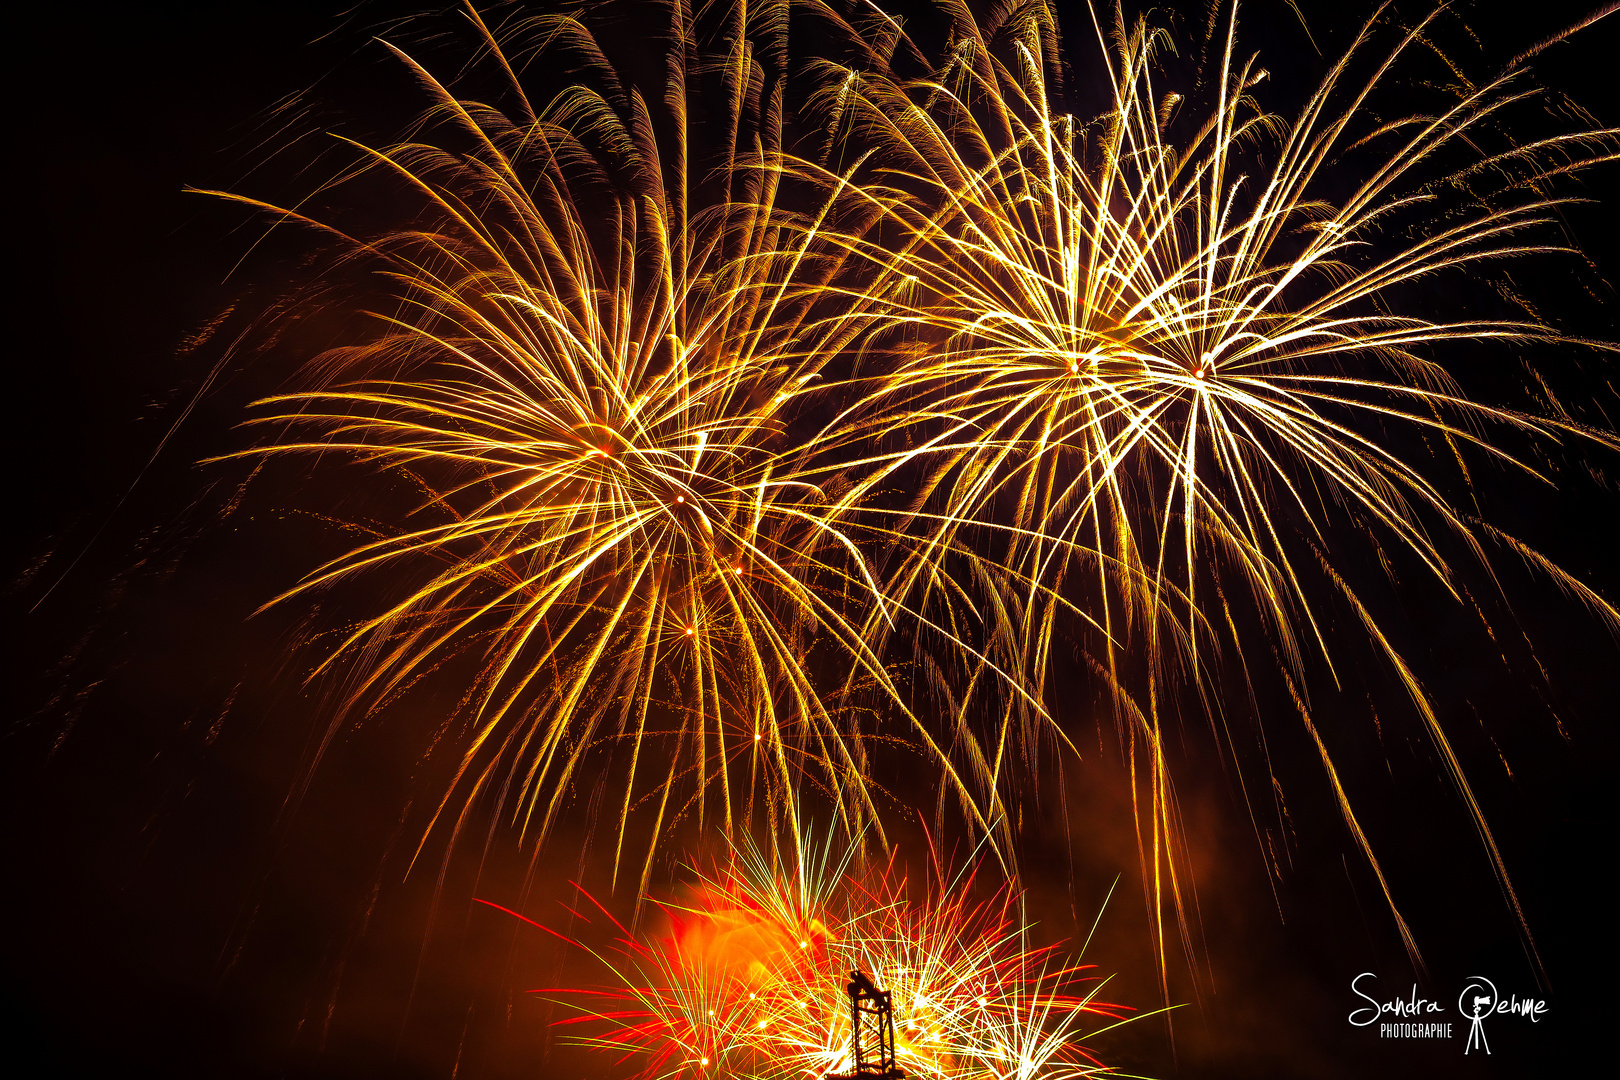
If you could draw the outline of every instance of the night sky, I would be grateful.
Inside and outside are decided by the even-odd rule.
[[[295,604],[248,616],[350,540],[310,506],[361,516],[386,514],[389,500],[276,469],[243,488],[249,465],[196,463],[240,445],[244,404],[285,384],[289,367],[234,365],[207,381],[239,317],[193,348],[199,330],[225,311],[257,311],[306,268],[299,239],[261,236],[240,211],[181,189],[188,185],[286,197],[308,181],[277,102],[304,93],[297,124],[386,139],[421,103],[368,36],[415,7],[243,2],[213,5],[36,5],[12,20],[9,36],[12,307],[7,365],[6,716],[0,739],[8,1058],[38,1062],[37,1075],[490,1077],[612,1075],[605,1062],[553,1044],[549,1007],[528,991],[582,977],[579,957],[470,899],[516,904],[534,852],[507,842],[447,863],[436,840],[406,875],[447,762],[421,753],[451,690],[433,688],[344,735],[305,786],[304,766],[329,717],[327,696],[303,684],[321,614]],[[1582,606],[1504,557],[1503,587],[1513,614],[1491,639],[1466,609],[1419,582],[1389,601],[1400,639],[1456,742],[1514,879],[1546,973],[1539,979],[1461,805],[1413,724],[1389,721],[1377,677],[1355,669],[1321,715],[1429,969],[1416,977],[1298,724],[1276,726],[1292,835],[1275,889],[1231,775],[1190,718],[1176,773],[1198,890],[1198,976],[1173,959],[1174,1039],[1152,1018],[1096,1042],[1101,1058],[1143,1075],[1200,1077],[1534,1076],[1586,1062],[1611,1033],[1613,884],[1620,646]],[[1107,998],[1151,1009],[1158,995],[1118,744],[1082,719],[1061,788],[1048,776],[1024,826],[1033,912],[1050,938],[1082,935],[1118,880],[1086,959],[1115,974]],[[1620,599],[1620,461],[1593,448],[1553,459],[1556,491],[1499,472],[1480,481],[1483,516],[1534,543],[1611,602]],[[1461,1055],[1466,1026],[1442,1044],[1386,1040],[1348,1024],[1351,978],[1373,971],[1386,1000],[1410,990],[1448,1003],[1469,975],[1550,1003],[1540,1023],[1496,1022],[1490,1059]],[[1613,164],[1585,175],[1589,206],[1568,219],[1591,265],[1554,262],[1526,285],[1560,326],[1582,336],[1619,340],[1620,171]],[[1620,15],[1540,57],[1535,71],[1607,123],[1620,123],[1613,73]],[[1589,10],[1560,0],[1500,19],[1471,10],[1483,72]],[[570,878],[600,875],[588,832],[565,832],[548,852],[524,911],[559,921]],[[1318,68],[1286,4],[1249,5],[1244,35],[1280,73]],[[1596,403],[1620,424],[1614,365],[1587,351],[1549,377],[1566,403]],[[1342,11],[1301,4],[1327,54]],[[274,355],[295,356],[329,328],[295,328]]]

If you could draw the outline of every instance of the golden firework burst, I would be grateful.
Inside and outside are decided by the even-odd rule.
[[[1427,42],[1439,9],[1410,27],[1377,10],[1292,118],[1266,112],[1255,97],[1266,72],[1239,51],[1236,4],[1228,9],[1201,74],[1205,93],[1163,82],[1159,55],[1169,40],[1146,22],[1091,20],[1112,93],[1106,110],[1088,123],[1057,104],[1057,19],[1048,4],[999,8],[983,21],[954,8],[945,58],[935,63],[877,8],[842,26],[853,61],[820,64],[830,159],[856,148],[869,156],[852,193],[868,202],[874,226],[843,241],[861,272],[840,280],[847,322],[861,321],[866,354],[841,423],[870,436],[862,493],[907,480],[915,496],[898,516],[913,540],[884,580],[892,598],[979,629],[982,653],[1047,701],[1061,634],[1077,636],[1131,743],[1145,748],[1141,829],[1145,876],[1170,906],[1185,911],[1174,803],[1164,749],[1171,702],[1190,690],[1213,721],[1222,708],[1205,653],[1230,649],[1252,701],[1255,660],[1268,653],[1316,749],[1345,822],[1377,875],[1409,949],[1417,951],[1320,733],[1305,686],[1313,665],[1340,679],[1325,610],[1338,610],[1397,679],[1472,818],[1514,914],[1524,919],[1488,825],[1427,694],[1326,539],[1338,529],[1408,554],[1459,601],[1455,550],[1483,562],[1488,542],[1522,555],[1584,601],[1613,629],[1620,617],[1609,604],[1527,546],[1471,515],[1449,497],[1433,463],[1473,455],[1539,476],[1508,440],[1620,442],[1558,410],[1536,414],[1471,397],[1462,374],[1487,341],[1610,348],[1563,336],[1543,319],[1418,313],[1398,298],[1423,278],[1472,272],[1491,262],[1568,249],[1550,230],[1571,198],[1558,194],[1557,178],[1616,157],[1620,131],[1583,126],[1515,142],[1503,118],[1538,94],[1521,69],[1438,92],[1432,110],[1393,117],[1370,103]],[[1001,706],[967,752],[986,791],[1015,785],[1037,740]],[[975,599],[941,583],[941,567],[963,549],[999,571]],[[983,660],[960,679],[971,694]]]
[[[837,704],[856,688],[872,689],[905,711],[905,694],[863,636],[863,623],[895,617],[859,546],[865,537],[837,519],[838,479],[812,468],[826,439],[795,425],[794,407],[848,332],[807,322],[808,300],[837,266],[820,252],[814,209],[783,231],[781,127],[784,58],[768,8],[731,10],[712,31],[725,47],[700,54],[698,21],[684,4],[669,4],[661,80],[666,91],[658,113],[615,71],[588,26],[570,15],[531,18],[497,36],[472,13],[480,46],[506,79],[502,109],[459,96],[405,52],[389,46],[430,98],[429,137],[376,148],[354,143],[362,175],[391,182],[418,204],[412,228],[355,237],[301,212],[230,196],[337,237],[347,259],[366,262],[385,285],[379,333],[317,359],[318,385],[268,399],[256,424],[276,434],[246,454],[333,456],[410,479],[424,494],[408,528],[383,532],[312,573],[276,603],[370,573],[408,584],[399,597],[353,626],[320,667],[353,664],[340,716],[388,699],[449,657],[470,649],[481,658],[465,705],[472,717],[460,769],[435,818],[459,805],[456,832],[480,795],[493,793],[544,838],[585,767],[619,770],[618,835],[621,852],[634,807],[650,807],[653,842],[681,816],[733,824],[774,813],[803,782],[824,791],[852,830],[870,828],[876,815],[862,729]],[[543,47],[582,65],[587,76],[536,106],[514,72]],[[727,131],[720,151],[690,152],[688,131],[700,100],[711,129],[718,110]]]

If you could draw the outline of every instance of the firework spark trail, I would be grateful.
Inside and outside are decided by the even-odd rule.
[[[621,82],[588,27],[571,16],[533,18],[496,36],[472,13],[482,48],[506,76],[507,110],[459,97],[404,51],[388,46],[433,103],[425,125],[454,153],[427,139],[378,148],[349,143],[362,162],[354,174],[389,177],[421,204],[416,227],[376,237],[353,237],[307,213],[226,195],[337,239],[350,259],[375,265],[397,307],[374,340],[319,357],[320,385],[267,400],[275,436],[249,454],[337,455],[405,478],[426,492],[418,524],[361,545],[314,572],[275,603],[378,571],[412,583],[408,593],[354,628],[321,667],[354,664],[346,713],[385,701],[458,651],[481,651],[482,667],[468,696],[475,718],[459,770],[434,819],[451,812],[459,835],[480,795],[492,795],[544,839],[586,764],[618,749],[624,789],[616,812],[620,855],[634,808],[649,805],[654,840],[683,815],[735,824],[778,813],[783,795],[807,779],[832,798],[852,832],[876,823],[864,734],[835,715],[836,701],[863,686],[906,711],[905,693],[863,638],[866,620],[895,617],[857,545],[867,538],[830,515],[829,477],[803,471],[819,447],[792,434],[792,407],[851,331],[806,323],[807,302],[837,261],[819,258],[816,216],[799,211],[791,235],[781,229],[782,48],[777,21],[736,8],[715,34],[727,51],[699,54],[699,31],[687,6],[671,4],[663,114]],[[544,48],[569,49],[590,75],[537,108],[514,73]],[[698,73],[717,74],[727,148],[714,165],[687,146]],[[717,175],[725,188],[695,212],[696,187]],[[844,687],[812,684],[816,664],[835,667]]]
[[[881,872],[861,872],[850,848],[835,857],[831,846],[800,839],[803,862],[774,856],[746,843],[733,849],[727,865],[701,877],[687,903],[665,905],[671,929],[663,935],[635,937],[623,928],[615,955],[597,955],[615,978],[607,989],[543,991],[577,1014],[560,1022],[594,1029],[576,1043],[641,1062],[641,1076],[722,1075],[754,1078],[825,1075],[850,1067],[850,1027],[843,986],[852,968],[867,972],[894,995],[897,1063],[911,1077],[1075,1078],[1111,1074],[1082,1044],[1098,1021],[1123,1022],[1128,1009],[1098,1000],[1104,981],[1085,967],[1061,962],[1059,946],[1033,947],[1021,892],[1007,885],[976,901],[974,874],[937,875],[923,897],[911,899],[892,862]]]
[[[1252,667],[1232,606],[1244,597],[1269,640],[1279,674],[1318,750],[1343,818],[1377,874],[1409,950],[1418,954],[1311,714],[1305,686],[1311,657],[1339,681],[1322,609],[1347,605],[1374,651],[1394,671],[1472,818],[1510,907],[1529,934],[1501,856],[1446,734],[1409,664],[1324,548],[1335,521],[1411,555],[1457,599],[1455,571],[1436,536],[1452,536],[1471,560],[1499,535],[1456,509],[1437,479],[1386,434],[1394,426],[1440,439],[1465,475],[1464,449],[1543,480],[1504,440],[1583,438],[1613,449],[1620,441],[1557,412],[1541,415],[1473,400],[1433,350],[1486,340],[1611,347],[1566,337],[1538,319],[1439,319],[1401,313],[1391,299],[1422,277],[1569,249],[1542,235],[1571,201],[1552,190],[1558,177],[1616,158],[1620,131],[1582,128],[1486,150],[1506,115],[1537,93],[1519,71],[1461,89],[1431,114],[1377,119],[1367,103],[1425,40],[1438,10],[1411,28],[1390,30],[1379,8],[1293,119],[1266,114],[1253,98],[1265,72],[1238,52],[1235,5],[1217,41],[1206,113],[1155,83],[1164,36],[1146,23],[1093,24],[1114,99],[1092,126],[1060,113],[1052,98],[1058,26],[1050,8],[1037,4],[1001,9],[982,24],[955,8],[948,52],[936,65],[877,7],[841,26],[856,62],[819,62],[835,151],[869,148],[870,166],[852,192],[866,199],[878,223],[849,246],[866,273],[841,279],[848,319],[878,319],[843,422],[877,444],[849,501],[908,477],[917,491],[903,522],[916,539],[886,580],[892,598],[956,610],[1043,700],[1057,629],[1093,627],[1092,665],[1115,695],[1118,719],[1146,749],[1145,799],[1139,815],[1144,877],[1188,931],[1163,724],[1179,686],[1189,687],[1213,722],[1218,710],[1204,652],[1227,643],[1240,658],[1252,701]],[[975,781],[1000,788],[1035,741],[1009,720],[972,743]],[[1003,597],[973,603],[960,585],[941,585],[941,566],[959,549],[995,550]],[[1620,614],[1542,556],[1530,556],[1614,629]],[[1415,219],[1404,238],[1390,224]]]

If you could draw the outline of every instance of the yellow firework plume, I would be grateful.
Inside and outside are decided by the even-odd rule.
[[[768,10],[739,11],[717,31],[727,50],[704,55],[706,123],[725,127],[720,159],[687,160],[699,31],[685,5],[671,4],[661,107],[621,83],[587,26],[570,17],[534,18],[498,37],[473,18],[491,61],[510,77],[505,110],[460,98],[404,52],[394,50],[430,97],[439,138],[377,148],[354,144],[366,174],[395,181],[421,207],[415,227],[372,238],[338,234],[354,258],[375,265],[394,307],[373,339],[323,356],[323,385],[272,399],[275,439],[251,453],[341,455],[409,478],[424,492],[416,526],[366,542],[308,576],[289,597],[378,570],[410,586],[384,610],[358,623],[324,666],[355,660],[348,707],[386,699],[455,653],[472,649],[482,658],[469,701],[474,720],[453,790],[468,805],[491,792],[543,837],[582,773],[618,769],[617,819],[621,851],[632,809],[647,805],[655,838],[684,814],[724,824],[771,813],[803,781],[825,791],[854,829],[870,824],[873,810],[861,730],[836,714],[840,692],[864,687],[899,700],[889,673],[862,640],[860,621],[893,616],[850,532],[839,527],[828,477],[804,471],[820,444],[792,429],[792,406],[843,333],[805,326],[805,297],[834,263],[814,259],[815,221],[780,233],[782,61]],[[502,41],[542,41],[548,63],[581,62],[591,78],[534,107],[513,72],[530,55]],[[330,232],[307,215],[263,207]],[[703,184],[709,208],[691,211]]]
[[[1347,528],[1410,554],[1461,600],[1440,536],[1482,559],[1486,540],[1510,548],[1581,596],[1614,628],[1616,610],[1536,553],[1458,509],[1412,449],[1432,437],[1461,465],[1466,451],[1536,474],[1505,447],[1504,437],[1616,439],[1561,414],[1536,415],[1474,401],[1446,360],[1489,338],[1520,345],[1565,340],[1539,319],[1433,318],[1394,300],[1418,279],[1563,247],[1544,237],[1566,201],[1553,190],[1558,176],[1616,157],[1617,131],[1585,128],[1522,142],[1503,141],[1501,119],[1537,93],[1519,73],[1456,88],[1435,110],[1392,119],[1367,107],[1394,69],[1425,49],[1432,16],[1404,30],[1375,12],[1295,117],[1267,114],[1253,97],[1266,72],[1239,54],[1235,6],[1216,36],[1203,113],[1157,81],[1163,36],[1144,23],[1093,24],[1113,90],[1109,108],[1089,124],[1055,105],[1056,20],[1045,4],[1005,7],[985,23],[956,8],[946,57],[915,76],[923,52],[875,8],[845,26],[855,62],[824,66],[823,102],[836,153],[854,145],[871,154],[859,188],[878,224],[847,245],[867,273],[844,287],[847,317],[879,320],[844,423],[874,439],[865,481],[873,489],[908,477],[916,496],[904,514],[911,556],[886,579],[892,596],[923,607],[953,601],[938,575],[958,548],[994,552],[1004,619],[975,611],[993,653],[1044,697],[1058,628],[1078,632],[1147,759],[1143,821],[1144,874],[1178,910],[1183,902],[1162,724],[1177,686],[1210,693],[1202,651],[1230,642],[1248,670],[1257,645],[1239,626],[1256,627],[1316,748],[1347,825],[1384,881],[1309,708],[1304,672],[1312,656],[1338,679],[1322,609],[1344,609],[1400,681],[1475,823],[1512,909],[1519,907],[1481,810],[1418,680],[1328,550],[1327,530]],[[985,785],[1006,785],[1021,729],[1008,722],[979,737],[975,751]]]

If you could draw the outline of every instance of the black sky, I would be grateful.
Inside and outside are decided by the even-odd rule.
[[[9,517],[5,551],[8,716],[0,741],[5,992],[13,1058],[39,1062],[39,1075],[548,1077],[586,1067],[549,1046],[544,1005],[522,991],[564,978],[556,948],[470,906],[470,896],[522,876],[527,855],[497,854],[489,867],[453,866],[434,905],[438,861],[404,879],[432,769],[418,760],[412,727],[431,728],[431,702],[343,741],[293,810],[287,801],[322,715],[287,648],[309,625],[298,610],[247,616],[344,539],[297,509],[300,492],[260,489],[224,520],[242,471],[192,464],[220,449],[245,400],[276,382],[271,373],[237,372],[198,399],[217,352],[182,346],[227,305],[263,302],[253,277],[232,273],[256,235],[238,215],[182,187],[295,188],[290,157],[263,165],[278,128],[267,110],[318,83],[319,122],[363,134],[390,133],[412,113],[366,36],[401,8],[251,2],[218,4],[31,6],[8,33],[12,279],[7,361]],[[1487,640],[1461,609],[1416,590],[1401,618],[1420,670],[1478,783],[1546,968],[1543,987],[1450,787],[1423,746],[1346,736],[1347,771],[1368,785],[1365,815],[1430,964],[1419,993],[1443,999],[1474,973],[1552,1003],[1542,1023],[1495,1026],[1491,1059],[1461,1058],[1461,1046],[1381,1041],[1347,1025],[1350,978],[1365,970],[1399,993],[1415,980],[1364,865],[1320,790],[1289,791],[1295,846],[1275,895],[1230,777],[1195,737],[1187,742],[1182,799],[1197,871],[1205,980],[1178,977],[1175,1050],[1152,1020],[1101,1044],[1104,1058],[1158,1076],[1535,1076],[1589,1061],[1610,1029],[1616,745],[1620,649],[1593,618],[1543,580],[1521,575],[1512,592],[1520,623],[1548,672],[1542,680],[1526,647]],[[1033,872],[1034,910],[1055,934],[1093,917],[1116,876],[1121,882],[1087,958],[1120,975],[1108,996],[1150,1007],[1156,990],[1118,755],[1088,732],[1087,755],[1027,827],[1054,870]],[[1555,494],[1505,479],[1489,486],[1491,520],[1536,534],[1550,554],[1609,599],[1620,598],[1618,461],[1591,453],[1605,480],[1568,465]],[[1620,17],[1546,54],[1536,70],[1609,123],[1620,121],[1612,78]],[[1571,21],[1586,6],[1556,3],[1498,18],[1475,10],[1484,69]],[[1607,204],[1572,219],[1601,276],[1616,281],[1620,178],[1612,167],[1590,175],[1588,193]],[[1287,68],[1314,64],[1286,5],[1252,5],[1246,34]],[[1568,320],[1585,335],[1617,339],[1616,299],[1601,293],[1569,301]],[[1615,406],[1615,368],[1588,361],[1559,386]],[[545,918],[574,864],[548,868],[534,913]],[[293,248],[249,261],[266,277],[296,272]],[[1301,5],[1315,28],[1343,14]],[[1060,855],[1063,815],[1080,839]],[[1369,722],[1345,704],[1342,731]],[[152,457],[191,401],[196,411]]]

